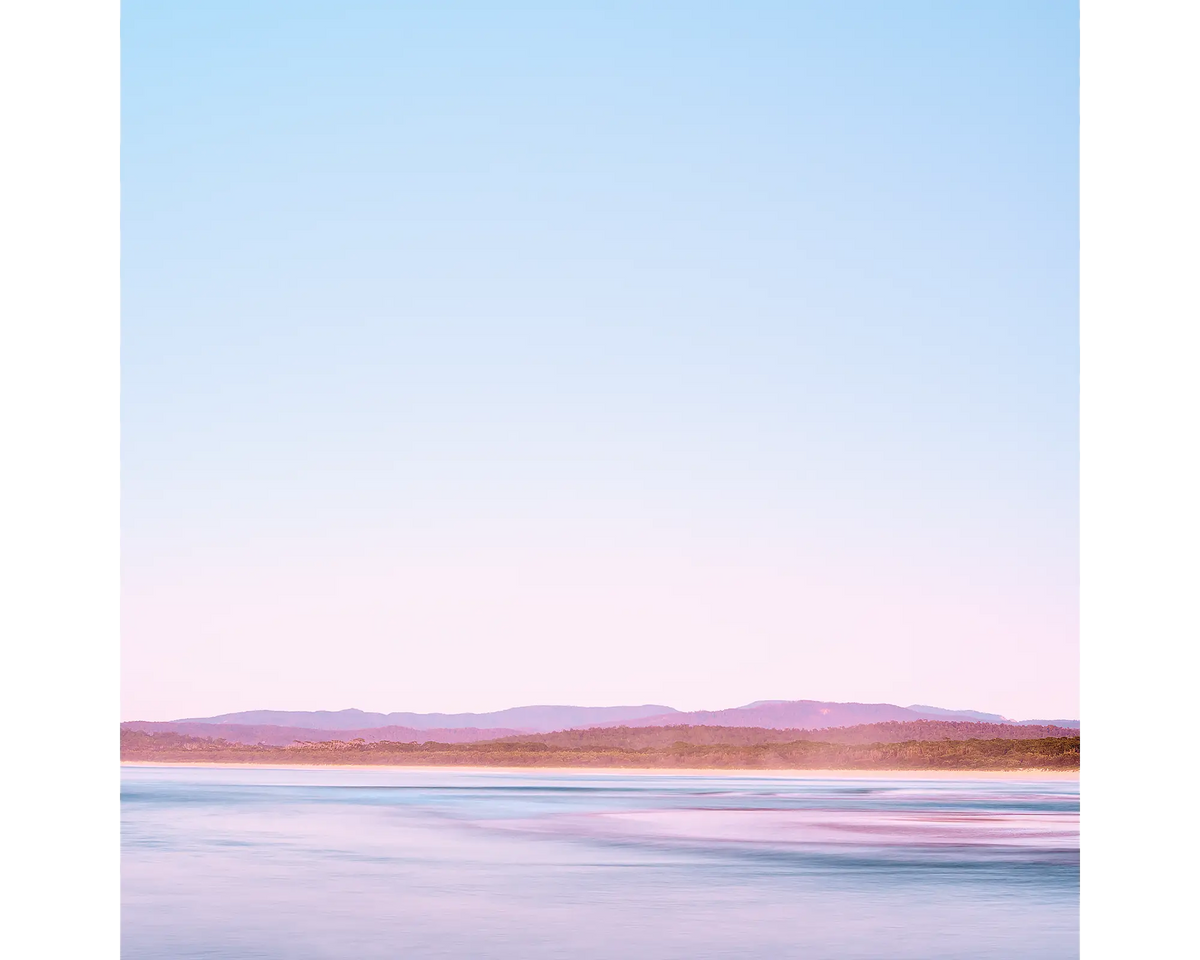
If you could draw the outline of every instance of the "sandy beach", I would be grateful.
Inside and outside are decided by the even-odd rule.
[[[441,772],[530,774],[545,775],[567,774],[574,775],[749,777],[797,779],[1015,780],[1079,781],[1079,771],[1040,769],[1012,770],[971,770],[753,769],[691,768],[565,767],[393,764],[295,764],[122,761],[121,767],[177,767],[219,769],[235,769],[252,768],[286,770],[395,770]]]

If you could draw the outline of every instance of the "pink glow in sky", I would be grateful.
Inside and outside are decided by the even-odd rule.
[[[254,708],[482,711],[529,703],[606,704],[656,702],[684,709],[721,708],[761,699],[814,699],[925,703],[998,712],[1017,719],[1076,716],[1077,698],[1058,678],[1075,668],[1076,609],[1061,590],[1043,586],[1044,570],[967,554],[941,558],[920,546],[865,566],[860,552],[809,538],[809,551],[765,537],[661,530],[653,537],[614,525],[523,526],[405,537],[381,531],[356,542],[334,536],[263,538],[230,551],[213,538],[126,562],[124,718],[167,719]]]
[[[481,711],[537,702],[722,708],[762,699],[856,700],[978,709],[1022,719],[1078,717],[1078,14],[1072,5],[877,5],[866,19],[853,5],[780,3],[644,9],[625,17],[566,3],[555,14],[483,4],[464,17],[445,4],[266,6],[206,3],[131,10],[122,25],[122,476],[124,717],[160,720],[248,709]]]

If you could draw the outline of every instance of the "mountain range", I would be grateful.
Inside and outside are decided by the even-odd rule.
[[[546,732],[580,726],[596,726],[607,722],[624,723],[662,715],[678,716],[679,712],[668,706],[655,705],[600,707],[552,706],[539,705],[518,707],[488,713],[426,714],[398,712],[386,714],[350,709],[338,711],[282,711],[260,710],[226,714],[205,718],[187,718],[174,723],[233,724],[265,724],[324,730],[357,730],[393,726],[409,727],[417,730],[475,728],[487,729],[506,728],[519,732]]]
[[[121,724],[122,729],[153,733],[173,733],[196,737],[222,738],[232,742],[286,745],[296,741],[348,740],[463,743],[507,737],[579,729],[623,727],[706,726],[815,730],[885,723],[907,723],[924,720],[1079,728],[1079,720],[1012,720],[999,715],[970,710],[953,710],[925,705],[901,706],[883,703],[868,704],[801,700],[793,701],[758,701],[736,708],[707,711],[680,711],[664,705],[585,707],[562,705],[523,706],[487,713],[372,713],[354,709],[335,711],[287,711],[257,710],[164,722],[133,721]]]

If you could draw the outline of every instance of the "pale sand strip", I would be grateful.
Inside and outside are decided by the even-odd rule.
[[[1000,780],[1079,781],[1079,771],[1051,769],[998,770],[952,770],[774,769],[607,767],[552,767],[487,765],[309,764],[179,762],[124,761],[120,765],[134,767],[189,767],[209,769],[237,769],[242,768],[292,770],[391,770],[440,772],[485,773],[553,775],[557,774],[619,776],[755,777],[793,779],[877,779],[900,780]]]

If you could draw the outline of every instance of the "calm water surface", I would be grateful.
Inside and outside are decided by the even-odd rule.
[[[1079,860],[1077,781],[890,780],[549,773],[146,767],[125,767],[122,776],[122,953],[126,960],[185,958],[324,960],[439,958],[664,960],[668,958],[921,958],[1076,958],[1078,954]]]

